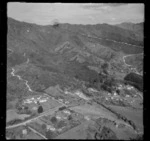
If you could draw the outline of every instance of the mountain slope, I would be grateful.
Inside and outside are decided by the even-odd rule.
[[[31,75],[27,73],[25,76],[31,80],[34,75],[38,75],[39,80],[38,81],[43,83],[47,88],[49,84],[61,83],[57,80],[62,79],[69,84],[65,79],[71,78],[74,83],[74,78],[80,80],[80,81],[91,82],[93,83],[94,81],[99,82],[98,77],[98,71],[101,71],[101,66],[106,62],[110,63],[110,65],[114,65],[120,68],[124,69],[123,62],[119,62],[122,58],[118,59],[120,53],[125,54],[137,54],[143,52],[143,48],[141,45],[139,48],[139,44],[142,44],[142,41],[138,40],[132,31],[125,30],[118,27],[106,24],[90,25],[81,25],[59,24],[57,27],[52,25],[44,26],[22,22],[17,21],[11,18],[8,18],[7,48],[13,51],[8,57],[8,68],[16,67],[27,64],[28,69],[28,64],[31,65],[31,68],[35,66],[37,68],[32,70],[34,71],[37,69],[40,74],[36,72]],[[55,83],[49,81],[52,74],[56,77],[51,81],[55,81]],[[48,74],[47,78],[45,75],[44,75],[45,83],[42,78],[42,74]],[[118,68],[115,72],[120,71]],[[131,43],[135,43],[135,45],[131,45]],[[113,72],[111,69],[110,72]],[[22,73],[24,74],[24,70]],[[21,61],[14,61],[19,60]]]
[[[123,29],[124,29],[134,32],[137,38],[139,38],[139,40],[143,40],[144,36],[143,34],[144,30],[144,23],[136,23],[138,24],[130,23],[122,23],[117,25],[115,26],[117,26]]]

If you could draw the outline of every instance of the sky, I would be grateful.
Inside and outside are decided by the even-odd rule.
[[[30,23],[35,23],[41,25],[47,25],[52,24],[56,21],[61,23],[80,24],[100,24],[104,23],[111,24],[118,24],[124,22],[130,22],[135,23],[144,22],[144,4],[136,3],[132,4],[116,3],[81,3],[31,3],[27,3],[9,2],[7,5],[7,16],[15,19],[20,21],[24,21]]]

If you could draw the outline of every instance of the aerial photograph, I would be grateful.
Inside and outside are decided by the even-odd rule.
[[[143,140],[144,133],[143,114],[143,71],[144,49],[144,3],[43,3],[9,2],[7,5],[7,82],[6,105],[6,117],[5,138],[9,140],[14,139],[26,140],[31,139],[43,140],[54,139],[101,140]]]

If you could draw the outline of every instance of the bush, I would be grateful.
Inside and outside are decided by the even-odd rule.
[[[67,108],[64,106],[62,107],[60,107],[59,110],[61,111]]]
[[[38,111],[38,113],[42,113],[43,111],[43,107],[41,106],[39,106]]]
[[[107,91],[110,93],[112,92],[112,90],[108,85],[104,84],[102,84],[101,87],[102,90]]]
[[[57,118],[56,117],[53,117],[52,116],[51,121],[53,124],[57,123]]]

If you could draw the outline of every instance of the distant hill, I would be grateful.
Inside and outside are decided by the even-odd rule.
[[[127,56],[125,59],[126,64],[131,65],[131,66],[136,68],[138,72],[141,72],[139,73],[143,72],[143,63],[144,55],[142,54],[135,54],[137,55]]]
[[[132,23],[128,23],[124,22],[126,23],[117,24],[116,26],[121,27],[119,28],[125,29],[131,31],[135,33],[139,39],[143,40],[143,36],[145,35],[143,35],[144,29],[144,23],[143,22],[141,23],[135,23],[137,24]]]
[[[137,37],[137,33],[115,26],[106,24],[88,25],[77,25],[65,24],[61,24],[56,28],[51,25],[45,26],[40,26],[35,24],[31,24],[17,21],[11,18],[8,18],[8,37],[9,41],[16,40],[20,39],[20,43],[23,46],[24,43],[27,42],[26,45],[31,44],[35,47],[35,43],[39,46],[43,45],[48,48],[51,49],[57,46],[55,45],[61,44],[67,41],[77,44],[81,47],[84,44],[83,41],[87,42],[88,41],[97,42],[97,43],[110,48],[116,51],[122,51],[128,54],[141,53],[143,49],[137,48],[139,46],[143,47],[143,39],[138,36]],[[31,31],[28,33],[27,29]],[[119,42],[123,42],[127,44],[124,44]],[[132,46],[130,44],[136,45],[131,47]]]
[[[143,31],[144,23],[143,22],[141,23],[135,23],[137,24],[133,23],[129,23],[125,22],[123,23],[115,25],[124,29],[127,29],[133,31],[138,31],[142,32]]]

